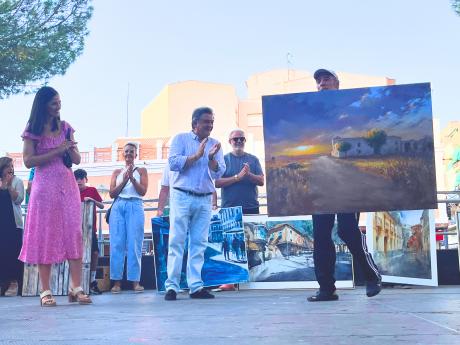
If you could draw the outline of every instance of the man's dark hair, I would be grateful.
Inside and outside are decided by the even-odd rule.
[[[209,114],[213,115],[213,111],[211,108],[207,107],[201,107],[196,109],[195,109],[192,115],[192,129],[194,129],[195,128],[197,123],[204,114]]]
[[[74,171],[75,180],[76,179],[87,179],[87,172],[83,169],[78,169]]]

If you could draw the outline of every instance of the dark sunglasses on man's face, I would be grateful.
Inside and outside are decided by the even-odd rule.
[[[237,142],[244,143],[246,141],[245,137],[235,137],[231,139],[232,141]]]

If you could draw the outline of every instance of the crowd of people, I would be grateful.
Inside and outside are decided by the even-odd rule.
[[[40,304],[44,307],[57,306],[50,288],[51,265],[68,260],[71,279],[68,297],[70,303],[91,304],[93,300],[81,288],[82,257],[81,202],[90,202],[100,209],[104,208],[101,197],[95,188],[88,186],[87,172],[79,168],[73,172],[70,166],[79,164],[81,159],[72,126],[60,118],[61,98],[55,89],[45,86],[38,90],[34,99],[30,116],[22,136],[24,142],[23,157],[25,166],[34,170],[27,189],[30,195],[24,228],[21,207],[24,197],[24,184],[14,174],[12,158],[0,157],[0,226],[4,235],[0,245],[0,281],[4,284],[5,296],[17,295],[22,273],[22,263],[37,264],[41,283]],[[237,129],[229,132],[229,142],[233,150],[224,156],[220,142],[210,136],[214,126],[214,113],[210,107],[200,107],[192,112],[191,131],[179,134],[172,138],[168,162],[164,172],[159,196],[158,215],[163,215],[169,196],[170,228],[165,301],[175,301],[180,290],[179,283],[187,236],[189,236],[187,252],[187,281],[190,299],[210,299],[215,297],[204,287],[201,276],[212,210],[217,208],[216,188],[222,188],[222,207],[242,206],[243,214],[259,214],[258,186],[264,186],[264,175],[258,158],[244,151],[246,140],[244,131]],[[110,232],[110,277],[113,282],[112,293],[120,293],[125,263],[128,280],[132,282],[133,292],[141,292],[145,289],[140,284],[142,247],[144,235],[144,213],[142,200],[148,189],[147,169],[135,165],[138,149],[136,144],[128,143],[123,147],[124,167],[114,171],[111,178],[109,195],[114,201],[107,213]],[[337,217],[339,234],[363,269],[366,279],[366,293],[370,298],[381,291],[381,278],[358,227],[358,214],[313,214],[314,258],[316,276],[321,289],[314,295],[307,298],[309,302],[337,300],[334,275],[335,251],[331,236],[332,228]],[[314,75],[318,91],[339,89],[339,79],[333,71],[319,68]],[[222,252],[226,260],[245,260],[244,240],[235,239],[223,241]],[[96,270],[99,252],[97,235],[95,231],[92,238],[90,290],[92,294],[100,294],[96,280]],[[96,217],[92,226],[96,230]]]

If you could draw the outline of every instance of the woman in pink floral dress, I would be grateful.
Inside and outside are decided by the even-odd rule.
[[[42,87],[35,96],[30,117],[23,135],[24,144],[23,155],[24,163],[28,168],[36,167],[34,182],[29,202],[24,234],[23,244],[19,259],[24,262],[32,264],[38,264],[39,273],[42,290],[40,300],[42,306],[55,306],[56,304],[50,290],[50,280],[51,264],[69,260],[70,274],[73,285],[69,293],[69,301],[84,304],[92,303],[90,297],[85,295],[80,286],[81,278],[82,242],[81,208],[79,190],[71,169],[65,166],[63,162],[63,156],[67,152],[74,164],[79,164],[81,159],[73,134],[74,130],[69,124],[60,119],[61,100],[58,93],[52,87]],[[66,141],[66,134],[69,130],[71,139]]]

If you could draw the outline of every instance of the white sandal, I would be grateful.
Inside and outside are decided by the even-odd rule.
[[[70,287],[68,296],[69,302],[77,302],[82,305],[91,304],[92,304],[92,301],[90,297],[84,293],[84,291],[80,286],[75,288],[71,289]]]
[[[40,305],[43,307],[54,307],[57,305],[55,300],[53,296],[52,297],[52,293],[50,290],[46,290],[40,293]]]

